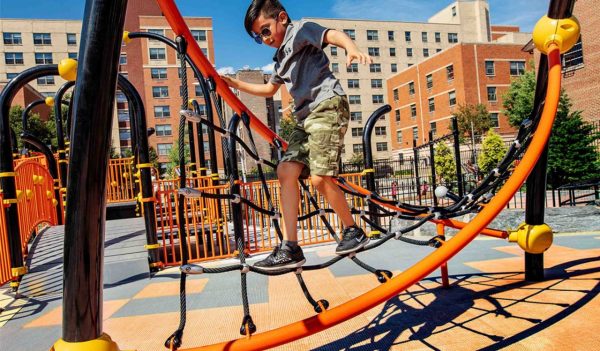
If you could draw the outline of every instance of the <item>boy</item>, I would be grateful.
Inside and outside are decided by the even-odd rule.
[[[339,81],[333,75],[329,68],[329,61],[322,49],[329,44],[346,49],[348,66],[355,60],[363,64],[371,63],[371,59],[360,51],[348,36],[338,31],[325,28],[315,23],[304,21],[292,24],[284,8],[278,0],[253,0],[246,13],[245,27],[249,35],[258,43],[264,43],[276,49],[274,73],[267,84],[251,84],[227,77],[222,77],[230,87],[258,96],[272,97],[283,83],[294,99],[297,126],[290,137],[289,146],[277,168],[277,174],[281,185],[283,217],[285,222],[284,241],[265,259],[256,263],[255,267],[270,270],[300,267],[305,261],[302,249],[298,246],[297,231],[298,206],[300,199],[298,179],[310,176],[313,186],[324,196],[341,220],[345,228],[342,233],[342,237],[335,251],[340,255],[358,251],[370,241],[361,228],[356,225],[342,191],[334,184],[333,177],[338,176],[338,163],[345,133],[348,125],[349,111],[347,99]]]

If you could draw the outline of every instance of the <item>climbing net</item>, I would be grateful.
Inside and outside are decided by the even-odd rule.
[[[276,169],[276,164],[261,157],[258,152],[249,114],[235,114],[227,127],[224,116],[219,104],[215,81],[212,77],[205,78],[189,59],[184,37],[178,37],[175,43],[181,63],[180,74],[182,85],[182,109],[180,113],[179,143],[181,182],[178,192],[180,200],[206,198],[230,201],[239,263],[210,268],[188,262],[186,233],[183,220],[179,220],[182,246],[180,326],[165,342],[165,347],[180,348],[186,321],[186,275],[211,274],[240,271],[244,317],[241,324],[240,333],[247,336],[254,334],[257,329],[251,317],[247,291],[247,275],[251,272],[271,276],[294,273],[307,300],[317,314],[327,310],[329,302],[323,299],[317,301],[310,292],[302,276],[303,271],[312,271],[329,267],[346,258],[373,275],[383,284],[393,277],[389,270],[375,268],[359,259],[356,254],[374,249],[394,238],[408,244],[438,248],[444,244],[446,238],[441,233],[425,241],[408,236],[411,232],[429,222],[438,223],[461,229],[465,225],[455,218],[480,211],[492,198],[496,192],[509,177],[515,164],[529,144],[538,119],[527,120],[520,126],[517,136],[501,162],[469,193],[461,197],[442,187],[437,189],[438,194],[449,199],[449,204],[442,206],[422,206],[387,198],[372,190],[368,190],[341,177],[336,178],[337,185],[348,195],[362,199],[364,206],[351,208],[351,213],[359,216],[362,221],[382,234],[381,238],[354,253],[339,255],[322,263],[305,265],[300,268],[272,270],[264,270],[248,264],[244,252],[246,245],[241,226],[234,226],[243,222],[239,209],[244,206],[270,218],[279,241],[283,239],[280,223],[281,216],[272,198],[270,189],[265,176],[265,168]],[[229,161],[226,166],[231,192],[222,194],[205,191],[187,186],[183,148],[185,129],[187,123],[196,123],[220,134],[225,159]],[[266,199],[266,208],[257,204],[251,199],[241,195],[237,171],[236,149],[238,145],[249,158],[256,162],[260,183]],[[198,102],[188,100],[187,81],[187,61],[191,64],[201,87],[214,104],[220,125],[212,123],[212,117],[201,115]],[[299,223],[317,216],[337,243],[340,239],[326,215],[334,211],[321,206],[305,181],[299,179],[300,185],[311,206],[311,212],[298,216]],[[379,224],[379,218],[394,218],[409,221],[410,225],[397,229],[387,228]],[[243,126],[248,137],[246,142],[237,133],[239,121]],[[503,232],[486,229],[483,233],[503,238]],[[284,151],[282,143],[275,143],[279,156]]]

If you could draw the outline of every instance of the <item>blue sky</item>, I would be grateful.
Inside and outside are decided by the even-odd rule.
[[[212,17],[215,34],[215,51],[217,68],[230,67],[236,69],[246,66],[251,68],[264,67],[270,64],[273,52],[271,48],[255,44],[247,35],[243,26],[243,19],[250,0],[175,0],[184,16]],[[353,18],[380,20],[424,21],[438,11],[450,4],[453,0],[281,0],[293,20],[303,17]],[[0,0],[0,18],[82,19],[85,0]],[[530,32],[537,20],[547,12],[549,0],[489,0],[492,24],[513,24],[521,26],[522,31]]]

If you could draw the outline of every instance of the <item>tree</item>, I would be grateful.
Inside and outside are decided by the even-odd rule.
[[[175,171],[179,166],[179,147],[177,143],[174,143],[173,146],[169,152],[168,157],[168,163],[166,169],[166,173],[170,176],[174,178],[176,177]],[[190,149],[189,144],[185,144],[184,151],[184,157],[186,161],[190,159]]]
[[[156,151],[153,147],[150,147],[149,150],[149,155],[150,163],[152,163],[153,167],[157,169],[158,171],[160,168],[160,166],[158,160],[159,159],[158,155]]]
[[[37,113],[30,113],[28,117],[28,132],[36,137],[46,145],[50,144],[55,136],[55,131],[49,127],[52,125],[42,120]],[[18,148],[22,148],[23,146],[20,136],[23,130],[22,125],[22,118],[23,108],[19,105],[14,105],[9,112],[9,124],[14,131],[18,142]]]
[[[600,166],[597,153],[593,145],[594,141],[600,139],[599,133],[594,133],[591,125],[583,121],[581,117],[581,111],[571,111],[572,104],[566,92],[562,89],[556,117],[549,143],[548,168],[548,183],[554,187],[574,182],[597,178],[600,173]],[[519,126],[523,120],[530,118],[533,110],[534,93],[536,84],[536,79],[534,71],[530,70],[513,82],[504,97],[503,105],[505,109],[504,113],[508,116],[512,126]]]
[[[504,143],[500,135],[496,133],[491,129],[490,129],[487,134],[483,141],[482,146],[482,151],[479,156],[478,161],[478,165],[480,170],[485,174],[496,168],[507,152],[507,148]]]
[[[293,117],[288,116],[284,116],[280,121],[280,125],[279,134],[284,140],[289,141],[292,133],[296,125],[296,123],[293,119]]]
[[[457,181],[456,167],[456,163],[454,157],[454,155],[448,146],[445,143],[441,142],[435,146],[434,164],[435,164],[436,175],[440,178],[440,184],[445,185],[450,188],[453,183]]]
[[[474,104],[466,104],[464,105],[459,105],[457,113],[455,113],[458,122],[459,134],[461,138],[466,135],[470,140],[473,148],[477,140],[477,136],[481,137],[482,135],[492,127],[492,120],[486,106],[482,104],[472,105]]]

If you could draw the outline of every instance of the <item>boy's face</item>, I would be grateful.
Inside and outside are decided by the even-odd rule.
[[[276,18],[268,18],[261,12],[260,16],[255,20],[252,26],[252,30],[254,34],[261,37],[263,43],[274,48],[279,48],[283,42],[288,22],[288,17],[286,12],[280,12]]]

